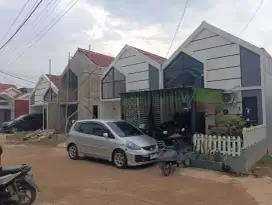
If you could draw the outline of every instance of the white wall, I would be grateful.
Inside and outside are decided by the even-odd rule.
[[[123,52],[119,59],[115,64],[114,67],[117,69],[126,76],[126,90],[128,91],[147,90],[149,89],[149,72],[148,63],[147,63],[145,58],[144,58],[137,52],[129,48]]]
[[[270,56],[266,54],[263,59],[264,73],[263,77],[264,79],[265,105],[265,112],[263,115],[264,118],[266,118],[266,123],[267,133],[271,133],[272,129],[272,89],[272,60],[271,56]]]
[[[226,90],[241,86],[241,80],[240,57],[240,46],[206,29],[203,29],[187,46],[185,50],[189,55],[192,54],[198,59],[206,63],[204,68],[205,78],[205,87],[209,88],[218,89],[224,89]],[[235,92],[235,104],[225,104],[224,107],[229,110],[230,114],[242,114],[242,99],[241,92]],[[214,124],[214,111],[209,111],[206,120],[206,127]]]
[[[188,44],[185,50],[186,52],[195,54],[194,56],[206,62],[206,80],[206,87],[210,88],[221,89],[231,89],[237,86],[241,86],[241,81],[240,58],[240,50],[239,45],[235,44],[232,42],[205,29],[203,29],[193,40],[192,42]]]
[[[47,91],[48,90],[50,85],[48,80],[43,76],[41,76],[41,78],[39,80],[38,85],[34,91],[34,104],[37,105],[43,105],[44,103],[44,96]]]
[[[101,101],[100,120],[101,119],[111,119],[120,120],[121,118],[121,110],[120,101],[118,100],[116,101]]]

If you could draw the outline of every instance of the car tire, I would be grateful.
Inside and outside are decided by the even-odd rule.
[[[79,159],[78,150],[77,146],[74,144],[70,144],[68,147],[68,155],[70,159],[75,160]]]
[[[112,161],[114,165],[115,166],[120,169],[124,169],[127,168],[127,158],[125,152],[121,150],[118,150],[114,151],[112,158]]]
[[[19,129],[15,127],[11,129],[11,132],[14,133],[19,132]]]

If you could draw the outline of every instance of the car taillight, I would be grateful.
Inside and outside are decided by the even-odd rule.
[[[176,133],[172,133],[173,136],[178,134]]]
[[[162,153],[158,156],[163,157],[164,155],[164,153]]]

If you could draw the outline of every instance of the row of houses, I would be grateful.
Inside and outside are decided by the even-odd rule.
[[[29,112],[29,103],[28,99],[31,91],[33,89],[23,88],[19,88],[12,84],[0,84],[0,124],[1,124],[6,121],[8,121],[22,115],[30,113]]]
[[[109,56],[88,50],[79,48],[73,56],[60,76],[44,74],[40,77],[35,87],[29,96],[29,109],[30,113],[38,112],[43,113],[48,122],[44,127],[64,131],[68,121],[75,119],[105,118],[121,119],[120,93],[190,86],[220,89],[233,93],[232,103],[226,105],[230,114],[243,114],[246,108],[251,110],[250,117],[258,124],[266,124],[269,128],[272,121],[270,114],[272,98],[272,59],[266,50],[253,45],[203,21],[201,24],[168,59],[126,44],[116,57]],[[206,120],[208,124],[214,124],[214,113],[210,113]]]

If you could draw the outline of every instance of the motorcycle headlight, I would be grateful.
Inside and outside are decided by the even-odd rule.
[[[131,142],[127,142],[126,145],[127,148],[131,150],[142,150],[140,149],[142,148],[137,145]]]

